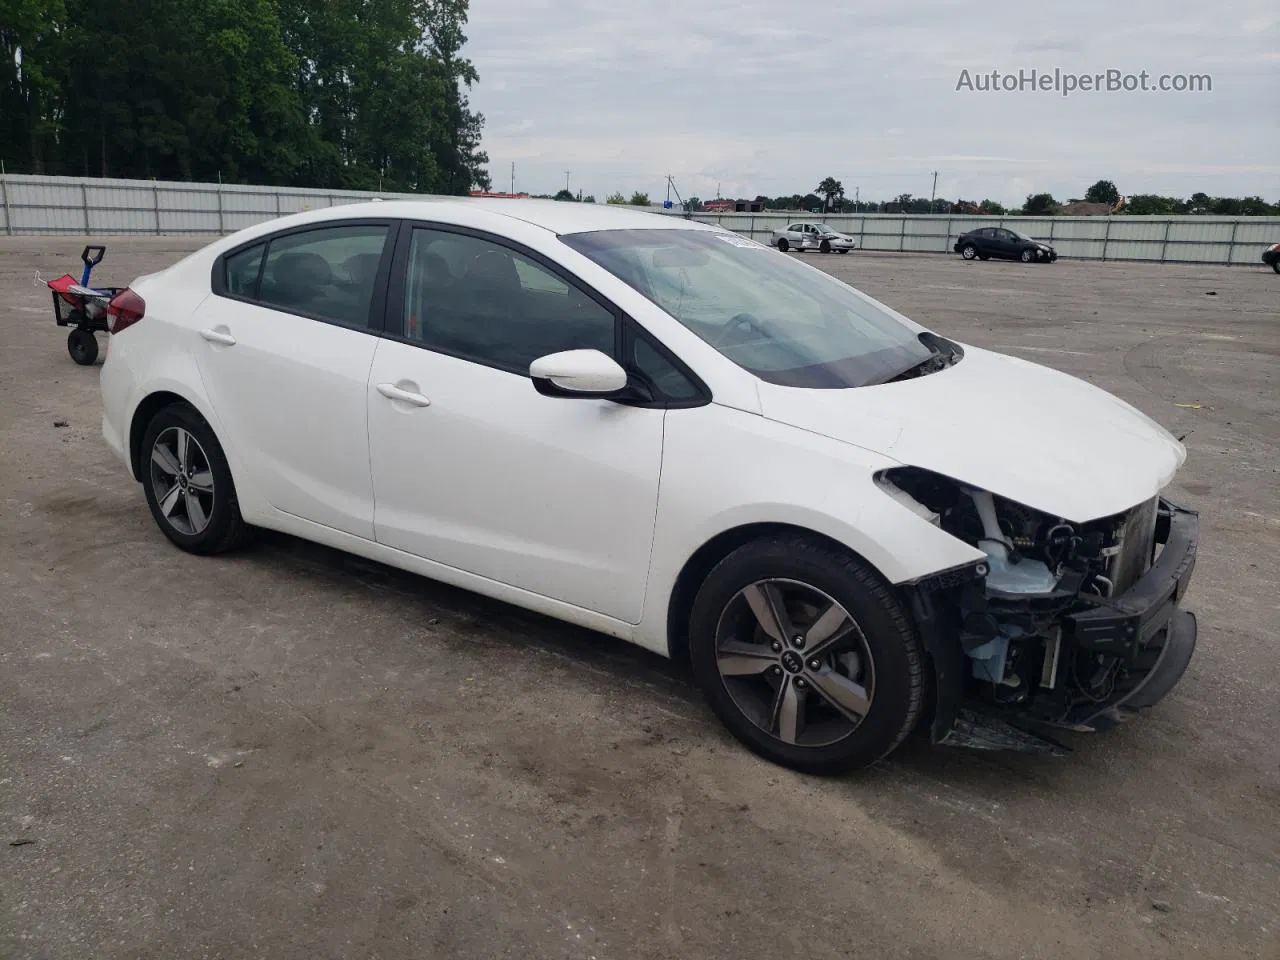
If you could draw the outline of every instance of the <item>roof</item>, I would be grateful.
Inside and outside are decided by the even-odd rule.
[[[324,210],[345,217],[375,216],[412,218],[423,215],[425,206],[458,210],[479,208],[492,213],[518,220],[561,234],[610,229],[693,229],[713,230],[717,228],[679,217],[630,206],[530,199],[456,198],[424,198],[420,200],[391,200],[342,205]]]

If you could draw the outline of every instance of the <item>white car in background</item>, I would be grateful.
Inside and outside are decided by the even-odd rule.
[[[783,253],[793,249],[799,252],[815,250],[821,253],[837,253],[846,254],[857,248],[857,241],[851,235],[837,231],[831,226],[820,221],[798,221],[773,231],[771,237],[771,244]]]
[[[1046,729],[1099,730],[1160,699],[1182,676],[1195,646],[1195,618],[1178,608],[1194,564],[1199,518],[1161,496],[1186,455],[1180,443],[1139,411],[1092,385],[1040,366],[960,343],[927,329],[816,269],[715,226],[600,206],[531,201],[458,200],[373,202],[282,217],[216,241],[118,295],[110,304],[111,348],[101,372],[104,438],[140,485],[158,527],[179,548],[204,555],[235,547],[254,526],[283,531],[600,631],[689,662],[712,708],[740,741],[774,763],[827,774],[875,763],[917,729],[937,742],[1043,748]]]

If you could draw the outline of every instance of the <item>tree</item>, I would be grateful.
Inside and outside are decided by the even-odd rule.
[[[641,206],[648,206],[650,201],[647,193],[635,191],[628,202],[630,205]]]
[[[567,189],[562,189],[554,195],[553,199],[559,201],[564,201],[577,202],[577,197],[572,192]]]
[[[703,204],[699,197],[694,196],[685,201],[684,208],[686,212],[694,213],[703,211]]]
[[[618,192],[607,195],[606,204],[625,205],[627,201],[624,195]]]
[[[597,202],[594,195],[587,195],[586,197],[582,198],[582,202],[587,203],[595,204]]]
[[[1041,194],[1028,195],[1021,212],[1025,216],[1052,216],[1057,213],[1059,206],[1057,202],[1050,193],[1039,193]]]
[[[1114,207],[1120,201],[1121,196],[1115,184],[1109,180],[1099,180],[1087,189],[1084,200],[1090,203],[1104,203]]]
[[[842,197],[844,193],[844,189],[841,183],[833,177],[828,176],[821,181],[816,189],[816,193],[823,197],[823,212],[827,212],[833,201],[838,197]]]
[[[999,203],[990,199],[984,199],[978,208],[982,214],[989,215],[1002,216],[1006,214],[1006,209]]]

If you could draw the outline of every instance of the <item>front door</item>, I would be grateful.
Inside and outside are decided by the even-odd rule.
[[[480,576],[627,622],[639,622],[655,523],[665,412],[597,399],[553,398],[536,393],[527,371],[534,358],[563,350],[594,347],[616,357],[620,317],[537,256],[485,235],[417,225],[402,239],[388,309],[386,337],[379,343],[369,381],[368,406],[377,542]]]
[[[371,329],[371,316],[380,315],[376,280],[393,227],[387,222],[360,222],[284,233],[227,256],[214,293],[196,311],[195,355],[209,399],[255,485],[277,510],[368,539],[373,539],[372,479],[369,465],[366,399],[368,377],[378,339]]]

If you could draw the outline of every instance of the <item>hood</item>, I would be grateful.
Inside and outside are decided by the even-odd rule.
[[[1126,402],[1084,381],[1031,362],[965,345],[963,360],[939,372],[899,382],[861,388],[828,390],[791,388],[759,382],[762,412],[767,418],[862,447],[905,464],[924,468],[1078,524],[1114,515],[1158,494],[1185,460],[1185,448],[1169,432]]]

